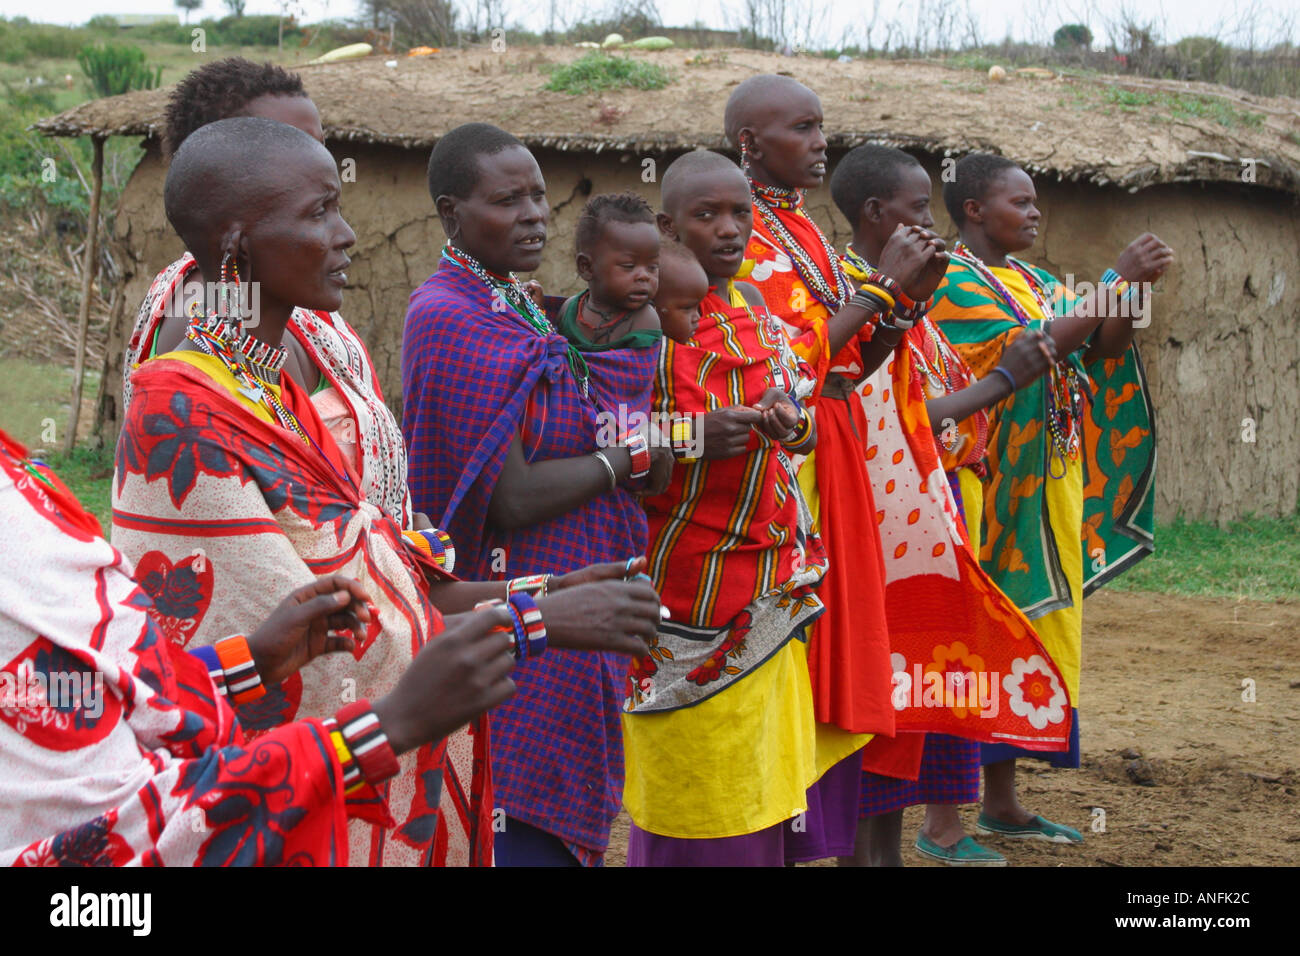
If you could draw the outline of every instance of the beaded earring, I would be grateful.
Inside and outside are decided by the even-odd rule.
[[[749,147],[747,141],[742,137],[740,141],[741,169],[746,178],[750,178],[751,174],[749,159]]]
[[[242,319],[242,304],[239,274],[237,260],[229,253],[224,253],[221,263],[218,294],[220,307],[219,314],[228,321],[232,319]],[[232,314],[230,303],[232,276],[233,281],[236,311]]]

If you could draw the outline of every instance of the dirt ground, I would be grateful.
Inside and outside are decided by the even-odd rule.
[[[1300,604],[1241,602],[1146,593],[1101,592],[1086,602],[1081,726],[1082,766],[1078,771],[1051,770],[1030,760],[1020,762],[1019,789],[1025,806],[1085,833],[1081,848],[981,837],[1016,865],[1059,866],[1133,866],[1300,865],[1300,663],[1295,652],[1300,631]],[[905,865],[932,865],[909,848],[924,812],[919,806],[904,813]],[[615,867],[625,865],[628,820],[622,815],[615,826],[607,862]],[[974,836],[975,807],[962,809],[968,832]]]

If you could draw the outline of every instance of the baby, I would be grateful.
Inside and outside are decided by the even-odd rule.
[[[653,299],[663,333],[669,339],[684,344],[694,337],[700,322],[702,301],[709,292],[708,278],[698,260],[690,250],[679,242],[663,238],[661,242],[658,292]]]
[[[633,193],[596,195],[586,205],[576,227],[576,269],[588,290],[566,301],[560,314],[559,331],[581,351],[596,351],[657,346],[661,336],[659,320],[653,301],[659,287],[660,239],[655,217],[648,204]]]

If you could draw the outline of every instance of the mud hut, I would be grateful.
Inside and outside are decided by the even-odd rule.
[[[1300,416],[1300,176],[1300,103],[1199,84],[1022,73],[996,84],[977,73],[926,63],[860,60],[848,63],[734,50],[645,54],[671,71],[674,82],[660,91],[621,90],[577,96],[543,90],[550,69],[580,54],[568,49],[522,48],[501,53],[473,50],[386,63],[382,58],[300,69],[306,86],[321,112],[329,146],[344,169],[344,212],[358,235],[344,313],[368,340],[387,396],[399,406],[401,330],[408,293],[434,269],[443,238],[424,185],[428,150],[441,133],[463,122],[489,120],[515,133],[534,150],[547,179],[552,212],[551,239],[539,277],[550,292],[573,291],[572,230],[588,194],[631,189],[657,202],[656,173],[681,150],[722,147],[723,105],[733,85],[756,72],[785,71],[819,92],[833,160],[865,140],[885,142],[913,151],[933,174],[939,228],[953,234],[936,193],[949,160],[973,149],[999,152],[1025,165],[1036,178],[1046,221],[1039,244],[1026,256],[1057,273],[1094,281],[1132,237],[1155,230],[1178,251],[1176,268],[1158,284],[1151,326],[1139,333],[1160,422],[1157,513],[1225,521],[1244,514],[1287,515],[1297,506],[1300,466],[1295,423]],[[167,89],[90,102],[38,124],[45,135],[141,136],[146,149],[121,198],[115,226],[127,302],[139,302],[156,270],[182,251],[163,218],[159,127]],[[116,438],[122,333],[133,318],[129,307],[109,344],[98,426],[108,442]],[[824,187],[810,197],[811,212],[840,244],[848,235]]]

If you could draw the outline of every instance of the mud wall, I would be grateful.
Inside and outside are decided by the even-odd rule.
[[[1153,187],[1138,193],[1044,180],[1038,186],[1045,222],[1039,243],[1025,256],[1056,273],[1094,282],[1133,237],[1152,230],[1176,248],[1177,266],[1159,283],[1150,325],[1138,334],[1156,406],[1159,447],[1156,510],[1162,521],[1179,514],[1223,522],[1245,514],[1287,515],[1297,507],[1300,469],[1300,207],[1292,197],[1255,188],[1179,184]],[[343,313],[368,343],[389,405],[400,412],[400,345],[408,294],[435,269],[443,237],[425,187],[427,153],[394,147],[332,142],[336,159],[355,159],[355,182],[344,183],[343,211],[358,236]],[[588,194],[636,190],[657,206],[657,186],[643,181],[643,156],[537,150],[553,212],[547,253],[537,276],[549,293],[570,293],[579,287],[572,268],[574,223]],[[122,195],[116,228],[127,274],[127,302],[140,302],[155,272],[182,251],[163,216],[161,198],[164,170],[156,152],[147,154]],[[122,340],[135,316],[131,308],[110,342],[101,417],[106,440],[116,440]],[[840,247],[850,237],[825,188],[810,195],[810,212]],[[936,189],[934,212],[939,232],[954,234]],[[939,182],[937,161],[926,159],[933,180]],[[653,156],[661,173],[668,157]]]

